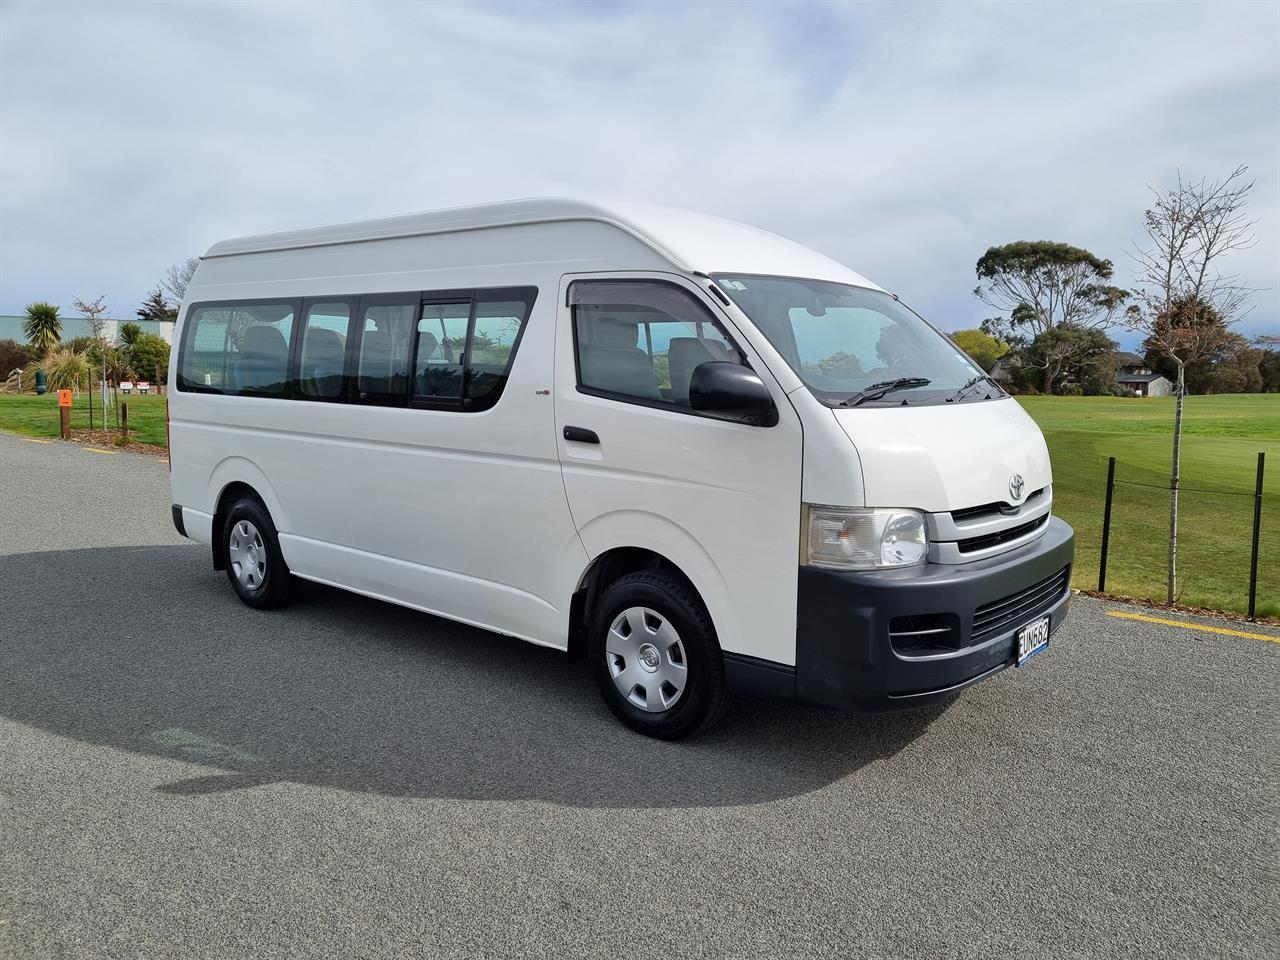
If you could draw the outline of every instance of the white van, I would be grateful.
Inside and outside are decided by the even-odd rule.
[[[173,516],[178,532],[206,545],[244,603],[264,609],[282,604],[299,576],[587,657],[609,707],[625,724],[653,736],[677,738],[716,718],[730,689],[845,708],[905,708],[941,698],[1041,651],[1068,611],[1073,531],[1052,515],[1051,467],[1043,437],[1029,416],[953,344],[892,295],[838,263],[783,238],[729,221],[667,209],[530,199],[218,242],[200,262],[180,312],[169,397]]]

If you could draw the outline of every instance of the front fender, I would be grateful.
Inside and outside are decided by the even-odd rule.
[[[594,517],[579,532],[591,563],[610,550],[627,547],[647,549],[665,558],[682,572],[695,587],[707,608],[723,649],[732,650],[732,638],[739,634],[738,623],[727,582],[711,555],[687,530],[662,515],[640,510],[617,510]]]

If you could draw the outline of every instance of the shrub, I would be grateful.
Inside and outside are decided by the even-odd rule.
[[[66,389],[77,390],[88,387],[92,379],[92,369],[88,358],[85,353],[76,351],[67,346],[51,351],[39,364],[34,364],[28,369],[34,380],[34,372],[37,367],[45,371],[47,378],[47,385],[49,390]],[[24,386],[26,377],[24,372]]]

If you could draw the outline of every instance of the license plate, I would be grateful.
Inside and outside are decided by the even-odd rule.
[[[1047,647],[1049,641],[1050,625],[1050,617],[1046,615],[1035,620],[1019,629],[1016,634],[1016,665],[1020,666],[1027,660]]]

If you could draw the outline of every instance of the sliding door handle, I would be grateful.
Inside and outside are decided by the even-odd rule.
[[[575,442],[593,444],[600,444],[599,436],[592,430],[574,426],[565,426],[563,430],[564,439]]]

